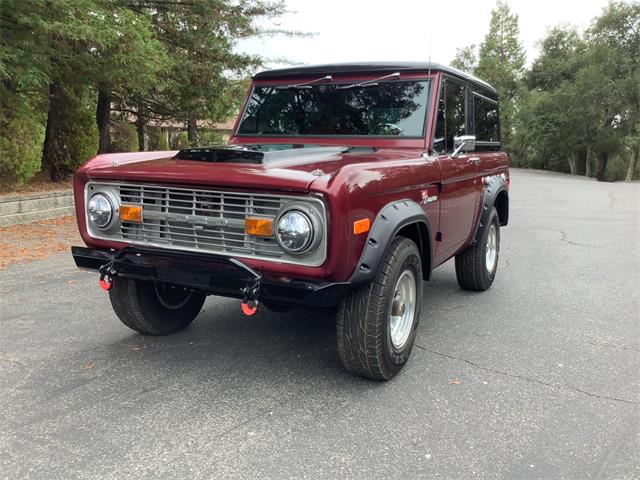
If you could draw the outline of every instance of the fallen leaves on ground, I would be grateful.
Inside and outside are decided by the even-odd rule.
[[[8,267],[9,265],[43,259],[53,254],[69,250],[71,245],[82,245],[74,216],[64,216],[64,217],[4,227],[0,227],[0,270]]]
[[[459,379],[455,379],[448,382],[450,383],[448,384],[453,385],[458,385],[462,383]]]
[[[95,363],[91,362],[87,362],[87,363],[83,365],[83,369],[85,370],[90,369],[94,369],[95,367]]]
[[[53,182],[45,172],[41,172],[35,176],[27,183],[19,187],[4,185],[0,186],[0,196],[4,196],[23,195],[32,193],[36,193],[48,191],[67,190],[72,189],[72,180],[70,179],[59,182]]]

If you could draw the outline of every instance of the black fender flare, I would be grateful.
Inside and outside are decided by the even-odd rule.
[[[481,180],[485,182],[485,186],[481,212],[480,216],[471,245],[475,245],[481,237],[487,225],[491,209],[495,205],[499,195],[504,191],[506,196],[506,201],[500,216],[500,224],[505,227],[508,222],[509,208],[508,189],[506,179],[499,175],[485,177]]]
[[[392,241],[400,230],[408,225],[417,224],[427,232],[427,238],[422,241],[423,245],[417,245],[421,249],[423,268],[427,264],[428,271],[423,273],[423,277],[428,279],[431,273],[432,265],[432,243],[431,226],[421,205],[409,198],[388,203],[380,210],[372,225],[365,245],[350,281],[354,285],[372,282],[378,272],[383,258]],[[423,258],[427,252],[428,258]]]

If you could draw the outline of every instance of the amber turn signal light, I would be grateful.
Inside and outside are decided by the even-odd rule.
[[[259,218],[245,218],[245,232],[250,235],[264,237],[271,237],[273,234],[273,220],[269,219]]]
[[[370,219],[366,218],[367,219],[363,219],[355,221],[353,225],[353,229],[354,235],[356,235],[368,232],[370,229],[370,223],[371,225]]]
[[[122,205],[120,208],[120,213],[121,221],[129,222],[142,223],[142,206]]]

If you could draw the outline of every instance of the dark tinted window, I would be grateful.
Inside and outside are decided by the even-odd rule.
[[[438,108],[436,124],[436,128],[434,140],[434,150],[437,152],[443,152],[445,149],[445,93],[444,82],[441,88],[440,95],[438,103]]]
[[[474,132],[477,141],[492,142],[500,142],[499,133],[498,106],[497,102],[474,93],[473,99],[474,111],[474,123],[475,127]]]
[[[374,82],[360,86],[329,83],[296,87],[259,86],[254,88],[238,131],[241,135],[271,135],[286,136],[309,135],[356,135],[422,137],[423,133],[427,107],[430,80],[418,81]]]
[[[462,84],[446,79],[443,83],[443,88],[440,97],[434,144],[435,151],[445,151],[450,152],[454,150],[454,137],[466,134],[465,105],[465,95],[466,87]]]

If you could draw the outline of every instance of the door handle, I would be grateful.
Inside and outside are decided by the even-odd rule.
[[[480,158],[478,157],[472,157],[468,159],[467,163],[470,164],[476,164],[476,165],[480,163]]]

